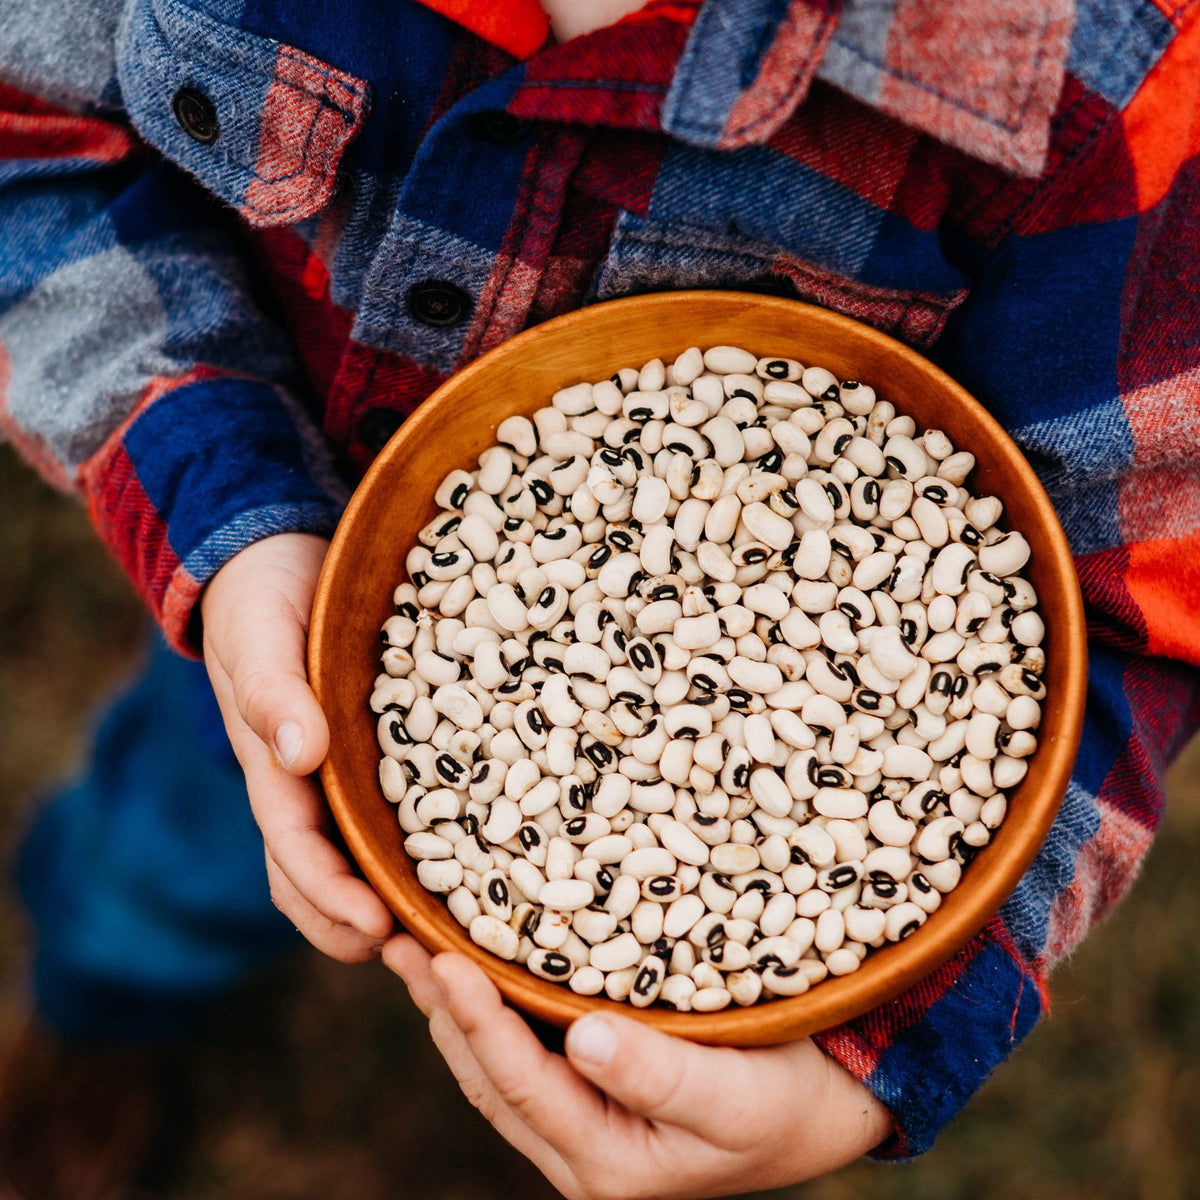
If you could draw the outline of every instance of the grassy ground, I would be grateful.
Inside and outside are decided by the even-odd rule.
[[[817,1183],[776,1194],[803,1200],[948,1200],[963,1196],[1028,1200],[1166,1200],[1200,1195],[1200,975],[1195,966],[1200,937],[1200,744],[1196,742],[1172,772],[1168,817],[1134,893],[1055,978],[1055,1013],[985,1088],[927,1158],[905,1168],[859,1163]],[[271,968],[217,1010],[185,1050],[179,1073],[171,1143],[148,1195],[175,1200],[383,1200],[402,1195],[423,1200],[487,1200],[519,1194],[532,1200],[555,1194],[463,1101],[398,983],[379,966],[348,968],[303,951]],[[136,603],[73,506],[40,486],[5,447],[0,449],[0,843],[10,848],[34,794],[81,762],[89,707],[133,664],[143,629]],[[0,901],[0,970],[17,990],[26,937],[17,909]]]

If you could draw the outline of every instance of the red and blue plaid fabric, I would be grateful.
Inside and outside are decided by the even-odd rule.
[[[924,983],[818,1041],[890,1107],[897,1129],[883,1156],[919,1154],[1047,1007],[1046,975],[1130,885],[1162,813],[1162,770],[1196,723],[1200,585],[1200,29],[1195,0],[658,0],[615,26],[516,59],[424,5],[343,0],[333,20],[317,0],[29,0],[0,18],[0,410],[5,432],[52,480],[85,496],[97,525],[176,644],[186,648],[198,589],[240,547],[279,530],[331,531],[346,487],[394,428],[446,375],[529,324],[590,302],[646,290],[731,286],[800,296],[874,324],[932,355],[991,409],[1028,455],[1052,495],[1074,549],[1091,621],[1091,687],[1083,747],[1061,814],[1031,871],[991,925]]]

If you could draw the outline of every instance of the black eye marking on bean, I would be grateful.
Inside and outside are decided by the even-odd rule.
[[[523,825],[518,831],[518,839],[523,848],[529,850],[541,845],[542,837],[538,827],[531,825]]]
[[[450,755],[443,752],[436,760],[435,764],[437,772],[442,778],[452,782],[456,782],[461,779],[467,768]]]
[[[502,906],[509,903],[509,896],[507,887],[503,879],[495,877],[489,881],[487,890],[489,898],[496,906]]]
[[[945,793],[939,790],[931,790],[921,799],[921,809],[924,814],[928,814],[944,804],[948,804],[948,798]]]
[[[629,657],[634,666],[640,669],[651,669],[656,665],[654,654],[649,644],[639,641],[630,645],[628,649]]]
[[[640,995],[647,995],[659,981],[658,971],[649,965],[644,965],[638,973],[633,985],[633,991]]]
[[[610,765],[613,760],[613,753],[610,748],[603,743],[593,742],[584,747],[584,753],[596,767],[603,767]]]

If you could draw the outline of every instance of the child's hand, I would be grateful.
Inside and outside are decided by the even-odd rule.
[[[847,1164],[881,1142],[894,1128],[886,1110],[866,1089],[808,1039],[772,1048],[745,1050],[707,1048],[660,1033],[630,1018],[592,1015],[573,1023],[566,1038],[567,1059],[548,1052],[478,967],[460,955],[444,954],[433,960],[410,936],[397,936],[384,947],[384,962],[405,980],[416,1003],[429,1018],[432,1035],[468,1098],[510,1143],[535,1163],[561,1192],[572,1200],[700,1198],[776,1187],[809,1179]]]
[[[254,543],[233,557],[207,584],[202,600],[204,658],[234,751],[245,773],[251,807],[264,838],[268,874],[274,903],[318,949],[345,962],[373,958],[394,924],[390,912],[369,886],[356,876],[329,838],[329,815],[320,789],[307,777],[320,765],[328,746],[328,727],[306,677],[306,639],[313,594],[328,542],[314,535],[282,534]]]

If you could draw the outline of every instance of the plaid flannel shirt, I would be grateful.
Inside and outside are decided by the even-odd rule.
[[[333,14],[315,0],[1,0],[0,30],[0,415],[5,433],[52,480],[85,496],[96,525],[176,644],[185,647],[199,588],[240,547],[277,531],[332,531],[345,490],[399,423],[449,373],[522,328],[582,304],[640,291],[714,286],[771,290],[817,302],[880,327],[931,355],[997,415],[1038,469],[1074,547],[1091,621],[1091,688],[1083,746],[1061,813],[1035,864],[1000,914],[956,956],[907,994],[817,1040],[890,1108],[897,1127],[882,1156],[919,1154],[1047,1006],[1046,975],[1129,886],[1161,815],[1163,766],[1196,722],[1200,582],[1200,28],[1195,0],[885,0],[655,0],[639,14],[582,38],[505,51],[413,0],[344,0]]]

